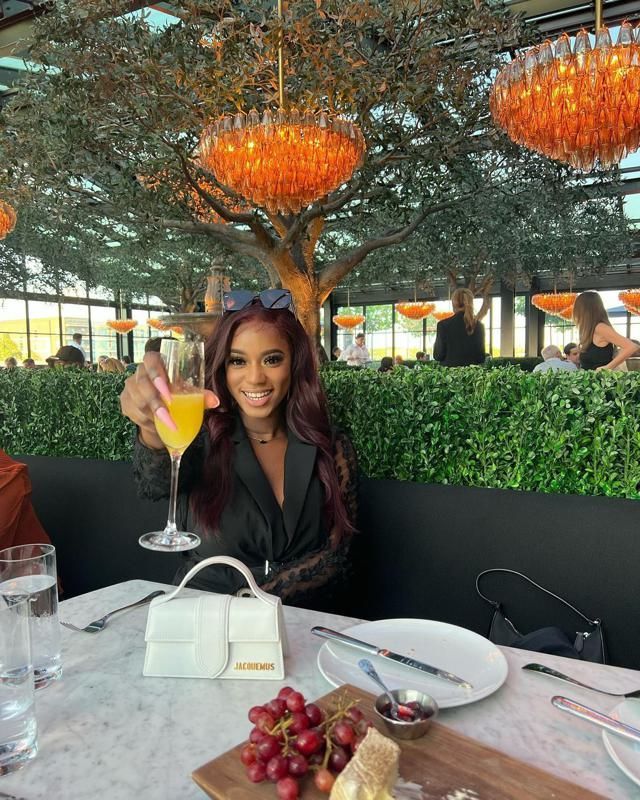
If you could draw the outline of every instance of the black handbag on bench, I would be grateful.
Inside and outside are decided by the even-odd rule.
[[[506,569],[492,569],[481,572],[476,579],[476,590],[479,596],[494,609],[488,635],[489,639],[496,644],[552,654],[599,663],[606,663],[606,653],[602,623],[599,619],[591,620],[570,603],[556,594],[541,586],[522,573]],[[527,582],[538,590],[558,601],[573,612],[580,620],[579,627],[587,630],[576,631],[574,641],[561,627],[553,626],[541,628],[526,634],[520,632],[506,614],[506,610],[503,604],[484,595],[480,589],[480,582],[483,577],[493,573],[501,573],[517,576]]]

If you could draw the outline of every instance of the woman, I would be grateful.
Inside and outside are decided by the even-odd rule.
[[[115,358],[106,357],[98,361],[98,372],[117,373],[121,373],[125,372],[125,368],[121,361]]]
[[[206,414],[202,433],[182,458],[180,489],[184,530],[194,530],[202,536],[202,546],[185,554],[178,578],[201,559],[214,555],[230,555],[248,565],[263,588],[282,597],[287,603],[335,609],[348,569],[348,553],[356,515],[356,463],[350,440],[331,429],[324,395],[320,385],[312,346],[306,333],[289,308],[290,295],[286,292],[286,308],[271,308],[269,292],[263,292],[243,306],[232,300],[233,292],[225,296],[225,314],[206,347]],[[134,455],[134,470],[141,495],[154,499],[167,498],[170,484],[169,457],[155,430],[153,418],[169,415],[161,397],[169,394],[160,354],[148,352],[135,375],[127,380],[121,399],[123,413],[140,427]],[[224,593],[237,593],[243,582],[237,571],[218,566],[201,571],[191,586]]]
[[[378,370],[381,373],[386,373],[392,371],[394,366],[393,358],[388,356],[384,356],[381,360]]]
[[[621,368],[625,363],[627,359],[633,356],[637,348],[636,344],[620,334],[612,327],[600,295],[595,291],[584,291],[576,299],[573,310],[573,319],[578,329],[580,341],[580,365],[583,370],[615,370]]]
[[[475,317],[473,305],[473,294],[470,290],[463,288],[455,289],[451,299],[454,315],[438,323],[436,337],[433,354],[435,359],[445,366],[454,367],[483,363],[485,359],[485,334],[483,324]]]

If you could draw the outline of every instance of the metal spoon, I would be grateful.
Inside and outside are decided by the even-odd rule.
[[[631,691],[626,693],[609,691],[591,686],[581,682],[562,673],[540,664],[534,663],[530,663],[523,666],[522,669],[546,675],[578,686],[587,689],[602,693],[610,696],[630,698],[640,698],[640,690]]]
[[[416,715],[410,707],[400,704],[394,698],[392,693],[381,679],[372,663],[367,659],[359,659],[358,664],[359,668],[378,685],[382,689],[389,699],[391,705],[390,712],[392,718],[398,721],[405,722],[414,720]]]

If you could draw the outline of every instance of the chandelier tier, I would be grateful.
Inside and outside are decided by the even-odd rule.
[[[107,320],[106,325],[120,334],[127,334],[133,330],[138,324],[137,320],[128,319],[118,319],[116,320]]]
[[[449,318],[453,316],[455,312],[451,311],[442,311],[432,311],[432,315],[437,321],[441,321]]]
[[[596,0],[596,38],[592,49],[588,31],[582,30],[573,39],[564,33],[554,42],[548,41],[524,52],[500,71],[490,93],[490,108],[495,121],[513,141],[553,159],[567,163],[579,170],[591,171],[597,163],[606,168],[611,167],[640,146],[640,26],[635,31],[627,21],[621,25],[617,41],[613,46],[608,29],[602,25],[601,0]]]
[[[618,297],[625,307],[628,312],[635,315],[640,315],[640,290],[636,289],[630,289],[619,292]]]
[[[413,302],[403,302],[395,304],[395,308],[398,313],[409,319],[416,320],[420,320],[425,318],[431,314],[435,308],[435,303],[415,301]]]
[[[332,319],[335,325],[344,329],[352,329],[363,323],[365,320],[365,316],[361,314],[336,314]]]
[[[573,322],[573,304],[567,308],[559,311],[554,315],[566,321]]]
[[[5,201],[0,200],[0,240],[4,239],[9,234],[14,230],[17,220],[17,214],[11,205]]]
[[[546,313],[557,316],[558,312],[572,310],[578,293],[571,292],[557,293],[553,293],[548,293],[534,294],[531,298],[532,305]]]

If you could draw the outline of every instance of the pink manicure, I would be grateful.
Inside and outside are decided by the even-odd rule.
[[[160,394],[165,402],[170,403],[171,401],[171,395],[170,390],[168,384],[164,378],[160,376],[153,379],[153,384]]]
[[[176,432],[178,429],[169,412],[164,406],[156,408],[155,414],[160,421],[170,429]]]

